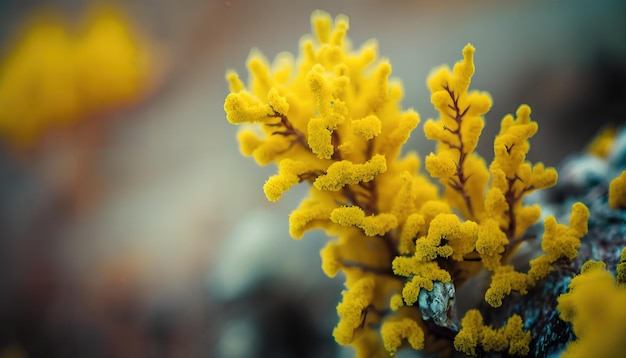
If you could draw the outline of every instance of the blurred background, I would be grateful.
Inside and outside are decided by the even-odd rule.
[[[479,150],[488,161],[492,156],[490,145],[503,116],[528,103],[541,129],[533,140],[529,159],[555,166],[569,154],[581,150],[600,128],[625,121],[626,79],[626,3],[619,0],[582,1],[432,1],[147,0],[100,2],[72,0],[28,1],[1,0],[0,5],[0,358],[17,357],[314,357],[351,356],[350,349],[338,349],[331,338],[343,278],[329,279],[322,275],[318,251],[328,238],[311,233],[300,243],[288,238],[288,215],[306,192],[304,186],[290,192],[278,204],[268,204],[261,187],[275,167],[258,168],[250,158],[241,158],[235,138],[237,128],[226,122],[222,102],[228,91],[223,74],[231,67],[246,79],[245,61],[250,48],[257,47],[271,59],[280,51],[297,52],[299,38],[310,31],[309,16],[314,9],[350,16],[349,36],[357,47],[369,38],[378,38],[381,56],[390,59],[394,77],[402,78],[405,88],[404,106],[416,108],[423,120],[436,116],[424,81],[433,67],[458,62],[463,46],[470,41],[477,49],[473,88],[490,92],[494,100]],[[434,146],[425,140],[420,125],[407,146],[425,156]]]

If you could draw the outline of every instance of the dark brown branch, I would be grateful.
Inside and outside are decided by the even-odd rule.
[[[514,236],[515,234],[517,224],[516,220],[514,207],[523,197],[527,192],[534,190],[534,186],[532,185],[524,188],[518,193],[516,193],[513,187],[516,181],[524,182],[517,174],[512,178],[507,178],[507,184],[508,188],[505,194],[505,200],[509,208],[506,213],[509,218],[509,222],[508,226],[505,231],[505,233],[510,242],[517,240]]]
[[[265,126],[275,127],[279,127],[281,126],[285,128],[284,130],[276,131],[272,133],[272,135],[295,136],[290,145],[285,151],[291,149],[295,144],[299,144],[308,150],[308,145],[305,137],[303,133],[294,127],[292,123],[288,120],[287,116],[281,113],[277,112],[270,106],[273,112],[272,117],[279,118],[281,122],[275,123],[266,123]]]
[[[509,241],[509,242],[505,248],[505,252],[509,252],[516,248],[518,245],[525,241],[533,240],[537,237],[533,235],[529,235],[527,236],[522,236]]]
[[[362,209],[366,215],[378,215],[377,202],[377,193],[375,185],[373,181],[365,183],[363,182],[358,185],[366,191],[360,195],[365,197],[366,201],[361,201],[354,190],[348,186],[342,189],[343,194],[347,198],[349,203]],[[392,236],[388,233],[381,236],[375,236],[383,240],[391,259],[399,255],[396,245]]]
[[[470,216],[474,216],[473,209],[470,197],[464,189],[464,184],[469,178],[464,171],[464,165],[467,155],[465,151],[461,127],[463,119],[469,109],[469,106],[462,110],[460,108],[458,103],[459,97],[455,95],[454,91],[450,89],[447,84],[442,87],[448,92],[453,104],[447,106],[454,111],[454,115],[448,115],[457,123],[457,128],[453,130],[444,126],[444,129],[457,136],[459,142],[458,146],[443,142],[451,148],[459,150],[459,161],[457,165],[456,177],[458,178],[458,186],[453,187],[454,190],[458,192],[462,196]]]
[[[377,309],[374,305],[370,304],[361,312],[361,324],[358,329],[360,329],[364,328],[367,319],[368,313],[372,312],[382,317],[383,316],[389,313],[389,311],[387,310],[381,310]],[[371,328],[375,328],[376,324],[372,325],[371,323],[368,327]]]
[[[383,239],[386,246],[390,254],[391,258],[392,261],[397,255],[398,257],[399,253],[392,237],[389,233],[388,233],[380,237]]]
[[[327,173],[323,171],[310,171],[308,172],[303,173],[297,176],[299,177],[300,182],[306,181],[310,181],[314,180],[318,177]]]
[[[508,222],[508,226],[505,232],[509,242],[513,240],[516,228],[516,220],[514,207],[520,197],[516,195],[513,189],[513,186],[516,180],[519,180],[519,177],[515,176],[514,178],[507,178],[507,182],[508,188],[505,194],[505,200],[508,206],[507,214],[509,218]]]
[[[333,131],[331,135],[331,143],[333,147],[333,153],[331,157],[331,159],[341,161],[342,159],[341,152],[340,154],[339,147],[340,140],[338,132],[337,131]]]

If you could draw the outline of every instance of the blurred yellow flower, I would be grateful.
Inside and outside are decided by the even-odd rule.
[[[86,117],[110,108],[126,105],[137,99],[145,90],[152,68],[146,44],[142,43],[134,32],[129,21],[119,9],[102,6],[93,9],[81,31],[73,31],[59,14],[45,13],[34,15],[15,39],[13,46],[6,51],[0,63],[0,134],[16,145],[27,146],[37,140],[46,130],[67,125]]]

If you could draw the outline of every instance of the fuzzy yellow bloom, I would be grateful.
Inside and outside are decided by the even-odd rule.
[[[575,203],[572,208],[572,212],[570,219],[569,227],[557,223],[555,218],[551,216],[547,217],[544,221],[544,227],[545,229],[542,241],[542,248],[545,253],[537,258],[530,261],[531,270],[527,273],[532,280],[537,281],[547,276],[552,270],[551,264],[561,258],[567,258],[571,259],[577,256],[577,250],[580,246],[580,240],[587,232],[587,222],[589,215],[589,210],[583,203]]]
[[[589,216],[589,211],[583,203],[577,203],[573,205],[569,227],[557,223],[553,216],[546,218],[544,222],[544,226],[545,230],[542,242],[542,247],[552,262],[562,257],[566,257],[571,259],[577,256],[577,248],[580,247],[580,240],[587,232],[587,220]]]
[[[492,208],[488,213],[493,217],[498,217],[503,221],[506,233],[511,237],[515,238],[519,237],[533,224],[540,218],[540,210],[538,206],[522,206],[523,197],[534,191],[547,188],[553,186],[557,180],[557,174],[555,168],[545,168],[542,163],[538,163],[533,166],[525,160],[530,147],[529,140],[538,130],[538,124],[530,119],[531,108],[523,104],[517,111],[516,116],[508,115],[502,120],[500,132],[494,142],[494,159],[490,166],[493,179],[490,190],[498,190],[505,199],[506,205],[499,203],[497,208],[492,201],[484,204]],[[498,196],[488,196],[488,200],[502,200]]]
[[[331,213],[330,218],[332,222],[344,226],[355,226],[360,228],[368,236],[384,235],[389,231],[397,226],[397,221],[394,215],[385,213],[377,215],[366,216],[362,209],[358,207],[353,206],[349,207],[343,207],[334,209]]]
[[[436,262],[421,262],[419,258],[398,256],[392,262],[393,272],[397,275],[408,277],[412,276],[411,280],[406,283],[402,291],[402,295],[405,303],[410,306],[416,302],[421,289],[432,290],[434,281],[449,282],[451,279],[450,273],[440,268]]]
[[[398,249],[400,254],[409,254],[415,251],[415,245],[413,240],[424,227],[425,223],[424,217],[419,214],[416,213],[409,215],[405,222],[401,233],[399,247]]]
[[[601,261],[597,261],[589,260],[583,264],[580,270],[580,273],[583,274],[590,271],[597,270],[604,270],[606,269],[606,265],[605,263]]]
[[[514,271],[513,267],[509,265],[501,266],[496,268],[489,287],[485,294],[485,300],[493,307],[500,307],[502,304],[502,299],[511,293],[512,290],[518,291],[522,294],[526,294],[529,283],[529,279],[526,274]]]
[[[626,311],[622,308],[626,298],[626,287],[616,285],[614,277],[600,266],[594,265],[571,280],[568,292],[559,297],[557,308],[560,313],[561,319],[571,323],[577,339],[569,343],[562,357],[586,357],[590,356],[617,357],[622,355],[626,350]]]
[[[245,93],[240,94],[238,92],[237,95],[232,94],[227,97],[224,105],[227,115],[226,117],[231,123],[236,124],[248,122],[254,122],[268,120],[273,113],[274,113],[270,107],[262,104],[253,97]]]
[[[268,200],[273,201],[279,200],[283,193],[302,180],[302,175],[307,173],[308,169],[304,163],[288,159],[281,161],[278,174],[273,176],[268,179],[264,186],[264,190]]]
[[[617,177],[612,180],[609,187],[609,206],[615,209],[622,208],[626,208],[626,170],[621,172],[620,176]]]
[[[401,294],[396,293],[396,294],[393,295],[390,300],[390,305],[389,305],[392,310],[392,311],[396,311],[405,305]]]
[[[342,267],[341,260],[341,246],[335,243],[330,242],[320,251],[320,255],[322,260],[322,270],[328,277],[332,278],[336,276],[339,271]]]
[[[401,174],[402,185],[396,194],[391,207],[391,213],[401,222],[405,222],[409,216],[415,214],[416,208],[416,196],[418,195],[417,190],[419,186],[417,180],[410,172],[405,170]]]
[[[477,346],[480,341],[483,324],[483,320],[482,316],[478,310],[472,309],[467,312],[461,322],[462,329],[460,331],[456,336],[454,342],[455,348],[459,351],[473,357],[477,356],[476,351]]]
[[[501,254],[505,251],[505,247],[508,243],[508,240],[506,236],[499,228],[499,223],[492,219],[488,219],[478,227],[478,237],[476,243],[476,250],[481,256],[483,265],[490,270],[495,270],[500,264]]]
[[[439,256],[446,258],[453,254],[453,248],[447,244],[441,245],[442,239],[448,241],[459,241],[461,238],[461,225],[457,216],[453,214],[440,214],[431,221],[428,232],[428,235],[420,238],[416,241],[415,258],[425,262],[433,260]]]
[[[477,356],[476,348],[480,346],[486,351],[503,351],[508,347],[508,354],[524,356],[528,354],[531,337],[530,332],[523,332],[523,323],[521,317],[517,315],[511,316],[504,327],[496,329],[483,325],[483,318],[479,311],[475,309],[471,309],[466,314],[461,323],[462,328],[455,338],[454,343],[456,349],[468,355],[473,357]]]
[[[0,63],[0,133],[16,145],[27,146],[35,141],[47,130],[64,126],[104,110],[124,106],[138,99],[147,89],[148,81],[153,75],[153,67],[146,44],[141,41],[130,25],[129,19],[119,10],[109,6],[93,8],[81,31],[71,31],[71,26],[59,16],[54,14],[39,14],[29,21],[22,34],[17,36],[14,48],[10,49]]]
[[[75,60],[79,90],[83,105],[89,110],[96,110],[115,103],[123,103],[136,99],[145,88],[151,68],[148,50],[131,28],[129,20],[119,9],[109,6],[92,9],[91,17],[87,19],[85,29],[77,41],[75,51]]]
[[[424,348],[424,334],[422,330],[416,322],[409,318],[404,318],[397,320],[390,320],[384,323],[381,328],[381,333],[385,348],[392,357],[401,345],[403,339],[407,339],[413,349],[420,350]]]
[[[352,121],[352,129],[353,133],[362,137],[368,140],[380,134],[382,125],[380,119],[375,115],[370,115],[361,119],[357,119]]]
[[[376,155],[364,164],[355,164],[347,160],[334,163],[328,167],[325,174],[321,175],[315,180],[314,185],[319,190],[337,191],[348,185],[357,184],[363,182],[368,182],[374,179],[377,174],[384,173],[387,169],[385,157],[381,155]]]
[[[508,320],[504,329],[504,333],[509,342],[509,348],[508,353],[511,355],[515,355],[526,356],[529,352],[529,346],[531,339],[530,332],[523,332],[523,322],[520,316],[516,315],[512,315]]]
[[[343,344],[347,344],[351,343],[358,328],[362,326],[364,318],[363,313],[368,308],[372,301],[374,293],[374,280],[370,277],[364,277],[351,287],[351,289],[343,292],[343,301],[338,305],[337,310],[340,317],[339,323],[335,329],[333,334],[338,343]]]
[[[480,333],[481,339],[481,345],[486,352],[500,352],[505,350],[509,345],[509,341],[508,341],[504,331],[504,326],[498,329],[494,329],[489,326],[484,326]]]
[[[615,127],[607,127],[602,130],[592,141],[587,148],[587,152],[598,157],[603,158],[607,157],[614,142],[615,138],[617,132]]]
[[[494,149],[495,157],[493,165],[502,170],[507,178],[514,178],[517,173],[518,168],[524,163],[527,153],[530,147],[528,140],[537,132],[538,126],[536,122],[532,122],[530,118],[530,108],[527,106],[520,106],[518,110],[516,120],[512,115],[508,115],[502,120],[500,133],[496,138],[494,142]]]
[[[529,277],[536,282],[546,277],[553,269],[551,259],[546,255],[542,255],[534,259],[530,260],[530,269],[528,272]]]
[[[305,232],[316,227],[323,227],[326,225],[330,224],[330,215],[335,207],[334,205],[336,198],[326,195],[323,193],[316,190],[311,192],[311,199],[303,201],[298,209],[292,212],[289,218],[289,226],[290,234],[294,239],[301,239]]]

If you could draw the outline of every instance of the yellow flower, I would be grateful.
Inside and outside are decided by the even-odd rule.
[[[587,148],[587,152],[598,157],[603,158],[607,157],[614,142],[615,137],[617,131],[615,127],[607,127],[602,130],[592,141]]]
[[[514,290],[522,294],[549,273],[555,260],[575,257],[582,236],[586,235],[589,212],[582,203],[574,204],[569,226],[558,224],[552,216],[546,219],[542,246],[546,253],[532,261],[529,273],[516,272],[507,261],[523,240],[526,230],[541,217],[538,205],[521,205],[527,193],[552,186],[557,180],[556,170],[525,161],[530,139],[539,127],[530,118],[530,107],[522,105],[514,116],[506,116],[494,144],[494,159],[489,168],[475,151],[492,98],[486,93],[468,90],[474,70],[472,45],[463,48],[463,59],[451,69],[441,67],[428,78],[432,101],[441,118],[425,122],[425,136],[438,142],[435,153],[429,153],[424,162],[425,170],[444,187],[444,197],[420,170],[422,163],[414,152],[401,157],[401,148],[420,121],[416,111],[400,109],[403,91],[399,82],[390,78],[391,64],[377,59],[375,40],[353,52],[347,39],[348,19],[339,15],[334,22],[325,12],[312,13],[312,35],[302,39],[299,56],[281,55],[271,64],[255,49],[247,60],[250,78],[246,86],[233,71],[226,73],[231,92],[223,105],[230,123],[245,125],[239,135],[240,151],[263,165],[276,162],[279,172],[266,181],[264,188],[268,200],[276,201],[295,184],[310,182],[309,194],[289,217],[290,235],[300,239],[308,230],[321,229],[334,239],[321,250],[322,270],[331,278],[342,272],[346,288],[337,310],[340,319],[334,333],[337,343],[353,345],[357,357],[383,357],[395,354],[406,342],[414,349],[456,349],[469,355],[493,351],[526,356],[531,338],[518,315],[511,316],[504,327],[485,326],[478,310],[469,310],[461,322],[462,328],[454,340],[438,337],[424,322],[432,317],[425,310],[424,293],[446,282],[452,292],[484,267],[493,275],[484,299],[495,308]]]
[[[622,308],[626,298],[626,287],[617,285],[613,276],[600,265],[593,264],[578,276],[572,279],[568,292],[559,297],[557,308],[559,310],[561,319],[571,323],[577,339],[569,343],[562,357],[586,357],[591,356],[616,357],[626,352],[626,311]]]
[[[353,285],[351,289],[343,292],[343,301],[338,305],[337,310],[340,317],[339,323],[335,329],[333,334],[338,343],[343,344],[350,344],[354,338],[356,332],[363,324],[365,319],[364,314],[372,302],[375,287],[374,280],[370,277],[364,277]]]
[[[490,202],[486,203],[491,208],[489,215],[503,221],[505,231],[510,238],[518,238],[533,224],[540,218],[540,210],[538,206],[522,206],[523,197],[536,190],[543,189],[553,186],[557,180],[557,171],[553,168],[545,168],[541,162],[533,165],[525,160],[530,145],[528,140],[538,131],[538,124],[530,119],[530,107],[522,104],[516,113],[517,118],[508,115],[502,120],[501,129],[494,142],[494,159],[490,166],[491,175],[498,180],[492,181],[490,190],[498,190],[505,199],[505,205],[500,204],[496,207]]]
[[[626,208],[626,170],[623,170],[620,175],[612,180],[609,187],[609,206],[615,209],[622,208]]]
[[[455,338],[454,343],[456,349],[470,356],[477,357],[476,348],[480,346],[486,351],[503,351],[508,348],[508,355],[520,355],[524,356],[528,354],[531,337],[530,332],[523,332],[523,323],[521,317],[517,315],[511,316],[504,327],[497,329],[484,325],[482,316],[479,311],[475,309],[471,309],[466,314],[461,323],[462,328]]]
[[[428,86],[431,91],[431,102],[440,113],[440,117],[437,121],[428,119],[424,127],[425,137],[438,141],[437,153],[431,153],[426,160],[426,168],[432,177],[439,178],[441,184],[446,188],[445,196],[452,206],[459,209],[467,219],[475,220],[481,217],[483,204],[483,193],[488,180],[488,173],[484,161],[474,153],[480,135],[484,126],[483,116],[491,106],[491,97],[484,92],[468,91],[474,69],[473,57],[475,50],[473,46],[469,44],[463,49],[463,60],[457,63],[451,72],[449,68],[443,67],[433,72],[428,80]]]
[[[424,334],[422,330],[416,322],[409,318],[402,318],[402,319],[386,321],[381,328],[381,333],[385,348],[392,357],[401,345],[403,339],[407,339],[413,349],[420,350],[424,348]]]
[[[118,9],[103,6],[94,8],[83,29],[77,33],[70,31],[70,25],[56,14],[38,14],[30,20],[22,33],[18,35],[14,47],[8,51],[0,66],[0,133],[17,146],[28,146],[37,140],[45,131],[57,127],[62,127],[106,109],[120,107],[136,101],[146,90],[149,78],[153,75],[152,65],[146,44],[141,41],[131,28],[128,19]]]

